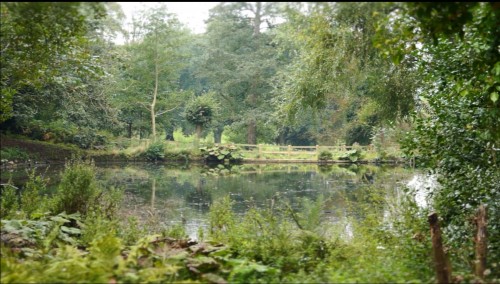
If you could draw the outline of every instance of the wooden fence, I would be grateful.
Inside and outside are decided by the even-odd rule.
[[[322,146],[318,145],[314,146],[303,146],[281,145],[274,145],[260,144],[256,145],[250,144],[231,144],[240,148],[242,152],[249,152],[261,154],[285,154],[289,155],[304,154],[318,155],[321,151],[340,152],[344,152],[355,149],[359,149],[368,152],[375,152],[375,148],[373,145],[363,146],[348,146],[344,145],[334,146]]]
[[[240,144],[228,143],[222,144],[206,143],[200,142],[199,147],[207,146],[209,147],[217,145],[227,146],[232,145],[238,147],[246,158],[257,158],[273,156],[274,158],[291,159],[314,159],[323,151],[328,151],[334,155],[340,155],[354,149],[359,149],[366,153],[371,153],[375,154],[376,150],[374,145],[360,146],[361,145],[351,146],[344,145],[330,146],[323,146],[319,145],[313,146],[302,146],[282,145],[260,144],[256,145],[250,144]],[[173,141],[162,141],[168,149],[175,150],[192,150],[194,146],[193,142]],[[129,139],[128,147],[148,147],[151,143],[150,139],[138,139]],[[385,152],[389,154],[395,154],[399,153],[399,145],[389,145],[384,148]]]
[[[267,144],[242,144],[226,143],[222,144],[206,143],[200,142],[199,147],[208,146],[207,147],[221,145],[226,146],[233,145],[239,148],[244,155],[249,158],[257,158],[271,155],[291,159],[313,159],[319,155],[323,151],[328,151],[335,155],[342,154],[354,149],[359,149],[366,153],[376,153],[375,145],[368,145],[364,146],[358,145],[347,146],[349,145],[325,146],[320,145],[310,146],[275,145]],[[194,146],[193,142],[173,141],[167,141],[163,140],[163,142],[168,149],[177,150],[192,150]],[[150,139],[142,139],[132,138],[128,144],[131,147],[145,147],[149,146],[151,142]],[[384,151],[389,154],[399,153],[399,144],[385,146]]]
[[[432,252],[436,276],[436,282],[440,284],[443,283],[458,283],[462,281],[457,278],[452,277],[452,267],[448,256],[445,251],[441,231],[438,220],[438,214],[434,212],[428,215],[428,220],[430,227],[430,231],[433,254]],[[473,272],[477,278],[472,283],[485,283],[484,280],[486,271],[487,255],[487,244],[488,240],[487,229],[487,207],[482,203],[477,210],[474,218],[475,228],[475,232],[471,233],[474,235],[475,251],[475,256]]]

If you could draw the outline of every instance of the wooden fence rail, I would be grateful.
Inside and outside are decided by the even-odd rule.
[[[225,143],[221,144],[205,143],[200,143],[200,146],[220,145],[225,146],[233,145],[238,147],[243,153],[252,153],[260,155],[265,154],[274,154],[290,156],[305,155],[318,155],[323,151],[328,151],[334,153],[343,153],[355,149],[359,149],[368,153],[374,153],[376,150],[374,145],[360,146],[350,146],[346,145],[328,146],[317,145],[313,146],[303,146],[281,145],[257,144],[258,145],[250,144],[245,144]],[[167,146],[176,148],[177,149],[192,149],[193,145],[193,142],[173,141],[163,141]],[[129,145],[133,147],[141,146],[146,147],[150,145],[151,143],[150,139],[141,139],[133,138],[129,140]],[[390,145],[384,148],[386,152],[399,152],[399,145]]]
[[[358,149],[362,150],[366,152],[376,152],[374,145],[362,146],[349,146],[345,145],[333,146],[322,146],[318,145],[314,146],[299,146],[285,145],[287,146],[279,145],[268,145],[260,144],[256,145],[248,144],[219,144],[222,145],[232,145],[236,146],[240,148],[242,152],[251,152],[261,154],[275,154],[298,155],[303,154],[318,155],[323,151],[328,151],[336,153],[349,151],[354,149]],[[398,151],[399,147],[395,145],[389,147],[394,151]]]

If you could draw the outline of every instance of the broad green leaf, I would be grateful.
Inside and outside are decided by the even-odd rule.
[[[496,92],[494,92],[490,94],[490,99],[495,103],[496,103],[499,97],[499,94]]]
[[[61,230],[64,232],[71,234],[80,234],[81,232],[81,230],[77,228],[69,227],[65,226],[61,226]]]
[[[62,223],[66,223],[71,221],[70,220],[63,218],[59,216],[52,216],[54,217],[50,217],[50,220]]]
[[[496,76],[500,76],[500,62],[497,62],[494,66],[494,71]]]

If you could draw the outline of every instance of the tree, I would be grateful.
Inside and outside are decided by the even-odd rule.
[[[266,109],[271,89],[270,80],[273,76],[276,66],[274,59],[275,49],[272,45],[272,36],[267,32],[262,33],[262,25],[267,17],[272,16],[274,12],[275,3],[254,3],[242,2],[240,3],[222,3],[211,10],[206,33],[208,42],[207,46],[208,56],[200,75],[206,78],[211,85],[213,90],[221,97],[220,101],[232,109],[233,116],[227,120],[237,124],[244,121],[247,131],[246,137],[247,143],[257,144],[257,121],[265,119],[267,111]]]
[[[299,5],[293,5],[288,10],[288,22],[278,29],[278,41],[284,51],[292,57],[291,62],[279,75],[279,86],[275,91],[281,102],[281,114],[293,121],[299,113],[314,111],[321,122],[317,136],[322,142],[331,143],[340,138],[348,142],[359,142],[365,144],[370,143],[371,129],[377,125],[382,125],[405,116],[413,109],[414,101],[413,95],[416,85],[411,70],[413,62],[409,61],[404,65],[397,65],[382,57],[380,52],[372,43],[376,35],[376,22],[390,12],[394,4],[382,3],[316,3],[309,6],[307,10]]]
[[[198,148],[199,146],[199,140],[201,136],[202,129],[210,124],[215,116],[219,108],[214,98],[213,94],[205,94],[194,98],[186,105],[185,116],[188,122],[192,123],[196,128],[195,147]]]
[[[77,98],[76,92],[69,91],[87,78],[100,74],[101,70],[98,61],[91,55],[89,34],[99,27],[99,20],[106,16],[106,11],[103,4],[79,2],[67,3],[39,2],[7,2],[1,4],[1,86],[2,90],[1,97],[2,113],[0,123],[14,116],[15,118],[30,117],[39,110],[40,100],[45,99],[43,95],[36,95],[39,91],[48,88],[67,89],[62,92],[55,92],[57,96],[54,101],[63,101]]]
[[[186,93],[179,91],[178,81],[183,63],[183,58],[180,48],[188,31],[182,26],[174,15],[167,13],[165,6],[154,9],[144,11],[140,19],[134,23],[136,33],[132,42],[126,45],[128,59],[125,64],[122,77],[123,90],[120,100],[127,104],[131,103],[137,107],[141,107],[149,112],[152,139],[156,139],[156,123],[157,117],[179,108]],[[156,109],[161,105],[162,109]]]
[[[455,240],[452,244],[457,248],[469,241],[470,223],[465,222],[480,204],[487,204],[489,213],[489,227],[493,230],[492,235],[498,234],[499,223],[500,177],[500,163],[498,156],[500,141],[500,103],[498,99],[498,93],[500,89],[500,56],[498,48],[500,41],[500,6],[496,3],[408,3],[395,12],[387,22],[393,22],[380,32],[393,36],[387,39],[390,48],[388,54],[393,57],[403,58],[411,51],[407,48],[417,44],[422,47],[412,53],[418,57],[418,75],[422,78],[418,98],[418,107],[414,117],[414,128],[408,137],[404,146],[409,155],[417,156],[421,164],[437,175],[440,186],[433,191],[433,206],[443,218],[445,231],[448,238]],[[491,239],[490,245],[491,259],[498,259],[500,244],[498,240]],[[400,32],[391,34],[392,29]]]

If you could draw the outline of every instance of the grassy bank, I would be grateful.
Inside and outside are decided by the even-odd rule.
[[[180,141],[160,141],[153,143],[147,140],[120,138],[101,149],[84,150],[70,144],[56,144],[48,142],[30,140],[21,136],[8,136],[0,135],[2,166],[9,166],[30,163],[60,163],[74,156],[85,157],[91,157],[97,162],[119,162],[142,161],[167,162],[203,162],[204,158],[200,150],[194,149],[192,141],[185,137],[178,137]],[[318,163],[322,164],[341,163],[404,163],[399,150],[391,150],[388,155],[381,157],[375,152],[356,149],[341,151],[322,151],[318,154],[300,153],[287,154],[286,152],[278,153],[280,146],[274,145],[263,145],[264,152],[260,152],[255,149],[251,150],[238,146],[243,162],[260,163]],[[202,141],[202,146],[213,148],[214,144],[208,141]]]

